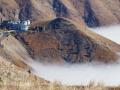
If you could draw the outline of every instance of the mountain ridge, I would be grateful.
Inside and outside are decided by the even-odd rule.
[[[90,27],[94,27],[107,25],[118,24],[120,23],[120,17],[119,10],[120,12],[119,6],[120,8],[120,4],[119,0],[116,0],[112,1],[108,0],[104,1],[104,0],[99,1],[93,0],[68,0],[70,1],[62,0],[38,0],[40,1],[34,0],[26,0],[25,2],[20,0],[8,0],[10,1],[4,0],[0,0],[0,18],[7,19],[19,19],[23,20],[30,19],[33,23],[35,22],[48,21],[53,19],[57,17],[63,17],[71,19],[71,20],[80,21],[80,22],[85,24]],[[13,3],[10,3],[11,2]]]
[[[64,18],[56,18],[49,22],[44,25],[43,30],[37,31],[34,30],[30,32],[20,33],[22,34],[17,34],[15,37],[22,42],[24,41],[25,43],[23,44],[28,45],[25,47],[29,47],[32,53],[33,58],[34,57],[37,57],[41,60],[45,58],[53,59],[59,61],[64,60],[67,62],[73,63],[82,62],[90,62],[96,60],[104,62],[110,62],[118,59],[117,56],[116,52],[120,50],[120,45],[117,44],[101,36],[95,34],[90,31],[88,29],[89,33],[88,34],[84,31],[79,28],[69,20]],[[39,58],[43,57],[42,59]],[[96,35],[95,37],[94,34]],[[39,30],[39,27],[38,28]],[[58,57],[60,58],[57,58]]]

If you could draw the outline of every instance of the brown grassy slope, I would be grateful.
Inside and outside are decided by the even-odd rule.
[[[28,69],[29,69],[28,65],[27,65],[23,62],[26,61],[29,59],[29,55],[28,55],[26,50],[25,49],[21,44],[21,43],[17,41],[14,37],[10,35],[11,36],[6,37],[3,39],[2,39],[0,43],[1,43],[0,51],[0,55],[6,59],[10,61],[16,65],[27,70]]]
[[[103,45],[110,47],[108,48],[112,48],[112,50],[119,52],[120,50],[119,46],[120,48],[120,45],[116,43],[115,42],[105,38],[105,37],[102,36],[96,33],[89,30],[89,28],[87,28],[84,24],[79,21],[75,22],[77,21],[69,20],[74,24],[75,24],[78,29],[79,30],[83,33],[84,33],[90,37],[98,43],[101,44],[99,43],[105,44]]]
[[[0,0],[0,15],[1,13],[0,18],[1,16],[4,20],[6,18],[11,19],[16,18],[14,16],[14,12],[15,10],[19,10],[19,8],[16,2],[14,1],[16,0]]]
[[[97,18],[99,19],[99,23],[102,25],[109,25],[110,23],[110,25],[114,24],[118,24],[119,22],[119,20],[117,16],[116,15],[117,12],[117,14],[119,14],[119,11],[116,11],[116,14],[115,12],[114,14],[114,11],[110,8],[108,7],[109,5],[114,7],[113,8],[117,9],[116,10],[120,10],[118,8],[120,4],[120,2],[116,2],[119,0],[116,0],[112,1],[112,2],[108,0],[104,1],[103,0],[101,1],[92,0],[91,3],[91,5],[95,13]],[[114,3],[118,3],[119,4],[114,4]],[[105,2],[108,1],[108,3]]]
[[[26,33],[28,32],[21,34],[20,36],[18,35],[16,36],[18,39],[19,40],[25,45],[27,45],[26,47],[31,56],[35,59],[41,60],[41,62],[55,63],[57,64],[59,60],[59,64],[60,62],[62,63],[64,62],[60,56],[60,52],[56,49],[58,49],[59,42],[52,36],[48,33],[43,33],[45,32],[41,33],[28,33],[30,32]]]
[[[64,17],[69,18],[75,21],[79,21],[83,23],[84,23],[84,20],[88,26],[99,26],[103,25],[118,24],[120,21],[120,11],[119,6],[120,8],[120,4],[119,0],[83,0],[24,0],[4,0],[0,0],[0,17],[1,17],[9,19],[13,19],[14,17],[14,13],[16,13],[16,18],[18,15],[18,18],[23,19],[29,19],[33,21],[33,23],[37,23],[38,22],[51,20],[56,17]]]
[[[63,18],[69,21],[74,24],[79,31],[86,34],[94,40],[98,41],[96,42],[100,44],[100,43],[104,44],[104,45],[109,47],[113,49],[112,50],[119,52],[120,50],[119,46],[120,48],[120,45],[119,45],[114,42],[110,40],[105,38],[105,37],[100,36],[102,35],[98,35],[98,34],[91,31],[89,29],[81,20],[77,20],[74,18],[69,18],[71,19]],[[31,28],[32,30],[36,28],[34,27],[43,27],[44,30],[46,28],[44,28],[51,20],[44,22],[40,22],[32,25]]]
[[[104,62],[108,62],[112,61],[117,60],[117,56],[115,52],[119,51],[120,50],[120,46],[117,44],[92,32],[86,29],[80,28],[79,26],[77,27],[68,20],[63,18],[59,18],[55,19],[46,24],[43,31],[41,32],[31,33],[33,32],[23,33],[16,36],[18,39],[21,38],[20,40],[30,48],[32,56],[37,57],[50,58],[54,58],[58,60],[59,62],[58,57],[60,57],[65,60],[65,61],[74,63],[79,62],[87,62],[96,60]],[[55,25],[56,23],[56,27],[54,27]]]
[[[103,25],[107,25],[118,24],[120,21],[119,22],[120,18],[120,13],[119,15],[120,11],[119,13],[120,8],[119,10],[120,5],[120,1],[118,0],[111,0],[113,1],[109,0],[70,0],[70,1],[74,6],[78,12],[81,17],[85,17],[87,20],[88,23],[89,21],[89,25],[92,26],[92,25],[94,26],[99,25],[97,26],[101,25],[99,26]],[[85,13],[89,15],[85,16]]]
[[[41,86],[48,85],[49,82],[46,81],[33,75],[28,73],[29,72],[26,72],[22,69],[18,67],[17,67],[12,63],[9,62],[5,59],[1,57],[0,58],[0,90],[42,90],[39,88],[43,87]],[[43,90],[47,90],[47,87],[48,86],[44,87],[43,88]],[[46,89],[44,89],[45,87]]]

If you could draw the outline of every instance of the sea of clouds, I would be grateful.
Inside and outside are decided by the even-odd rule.
[[[92,30],[94,32],[95,32],[113,41],[119,44],[120,44],[120,25],[113,25],[115,26],[110,26],[106,27],[108,26],[104,27],[92,28],[89,29]]]
[[[94,64],[96,63],[89,64],[85,64],[69,65],[70,64],[62,65],[49,65],[41,64],[40,62],[32,61],[30,64],[33,70],[33,73],[47,80],[52,81],[59,81],[63,84],[70,85],[87,85],[91,82],[93,82],[93,81],[97,83],[98,82],[105,84],[107,86],[115,86],[120,85],[120,64],[119,62],[112,64],[107,65],[103,64]],[[119,44],[120,44],[120,25],[115,25],[117,26],[103,27],[91,29],[93,31],[101,35],[110,39]]]

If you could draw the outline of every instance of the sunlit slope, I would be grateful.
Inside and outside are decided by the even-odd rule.
[[[39,78],[37,77],[32,74],[31,74],[27,72],[23,69],[20,68],[13,64],[14,63],[9,62],[9,58],[7,61],[7,59],[0,56],[0,86],[1,84],[0,89],[3,90],[19,90],[17,89],[24,90],[28,89],[31,90],[38,90],[39,87],[41,89],[39,90],[43,89],[41,90],[45,90],[49,89],[49,82],[44,80],[45,79]],[[46,85],[46,87],[41,86],[43,85]]]
[[[107,25],[116,24],[120,23],[120,11],[119,7],[120,5],[120,1],[118,0],[81,0],[24,0],[26,1],[22,0],[0,0],[0,17],[2,17],[4,19],[18,19],[25,20],[29,19],[33,22],[31,23],[37,23],[46,21],[51,20],[54,18],[59,17],[63,17],[68,18],[75,21],[80,21],[78,22],[84,23],[88,26],[93,27]]]
[[[24,62],[28,60],[29,59],[30,59],[27,53],[27,52],[20,42],[16,40],[13,36],[9,35],[9,36],[2,39],[1,42],[0,55],[5,58],[5,59],[10,61],[14,63],[14,64],[27,70],[28,68],[28,67]]]

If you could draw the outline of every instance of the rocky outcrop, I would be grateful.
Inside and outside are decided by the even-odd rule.
[[[86,24],[90,27],[95,27],[99,26],[99,21],[96,16],[94,12],[91,7],[90,0],[85,0],[85,4],[84,9],[85,7],[84,16],[84,20]]]
[[[0,55],[5,59],[10,61],[8,62],[11,62],[18,66],[22,68],[24,68],[24,70],[28,70],[29,68],[30,67],[26,64],[24,63],[27,62],[29,59],[30,61],[30,59],[29,55],[28,55],[26,50],[18,40],[16,40],[13,36],[9,35],[8,37],[4,37],[3,40],[0,41],[0,46],[1,44],[0,51]]]
[[[57,17],[68,17],[69,16],[69,12],[66,6],[59,0],[53,0],[53,6],[52,4],[53,8],[53,9],[55,12]]]

